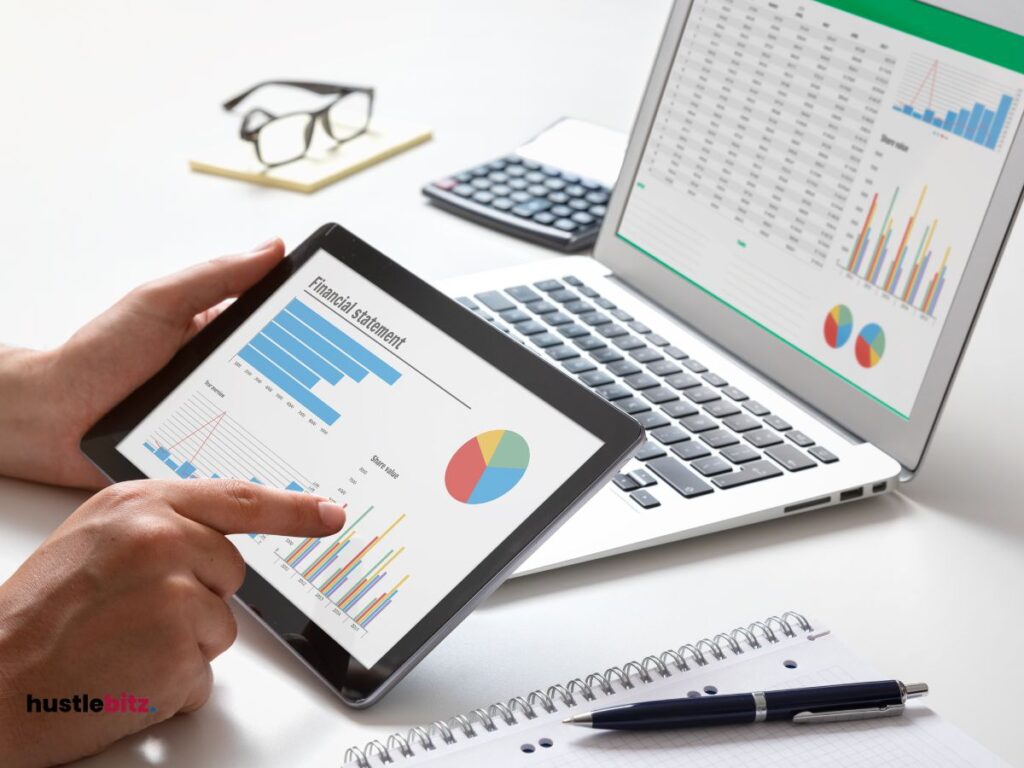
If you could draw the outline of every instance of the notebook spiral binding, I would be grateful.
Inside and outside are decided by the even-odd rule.
[[[726,654],[739,655],[745,653],[744,645],[755,650],[763,647],[762,642],[772,644],[780,642],[779,636],[794,637],[797,630],[808,633],[814,629],[804,615],[789,611],[745,626],[634,661],[580,678],[534,691],[525,696],[516,696],[503,703],[499,702],[422,727],[414,727],[405,734],[395,733],[383,740],[372,740],[362,748],[349,747],[344,756],[344,765],[354,763],[361,768],[373,768],[375,758],[380,765],[393,764],[397,758],[416,757],[416,746],[425,753],[437,749],[439,740],[442,746],[456,743],[460,737],[468,739],[478,737],[480,727],[485,732],[495,732],[502,723],[510,727],[519,723],[519,715],[529,721],[545,713],[556,713],[561,705],[574,708],[580,700],[593,701],[597,699],[597,691],[607,696],[616,695],[615,683],[625,690],[635,689],[636,683],[649,684],[657,677],[672,677],[672,666],[679,672],[690,671],[691,664],[702,667],[727,658]]]

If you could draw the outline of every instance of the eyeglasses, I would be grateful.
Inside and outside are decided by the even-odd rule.
[[[225,110],[230,111],[254,92],[267,86],[284,86],[297,88],[321,95],[332,95],[336,97],[324,107],[313,111],[298,111],[277,115],[258,107],[247,112],[243,117],[240,134],[243,140],[253,143],[258,158],[268,169],[286,164],[306,156],[311,144],[315,126],[318,120],[327,134],[338,144],[351,140],[367,130],[372,112],[374,89],[325,83],[286,81],[264,81],[222,104]]]

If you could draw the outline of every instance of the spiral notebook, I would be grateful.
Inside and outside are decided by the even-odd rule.
[[[601,731],[563,725],[561,720],[573,713],[630,701],[828,684],[893,677],[880,674],[860,659],[827,630],[813,624],[800,614],[789,612],[651,656],[533,692],[348,750],[344,768],[371,768],[382,765],[411,766],[442,764],[447,768],[612,768],[668,768],[672,766],[787,768],[828,765],[878,768],[888,766],[942,768],[948,766],[1001,766],[1005,763],[933,713],[923,699],[910,700],[904,716],[862,721],[798,725],[786,722],[645,733]]]

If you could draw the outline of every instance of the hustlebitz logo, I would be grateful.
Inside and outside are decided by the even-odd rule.
[[[149,698],[122,692],[119,696],[110,694],[98,697],[84,693],[66,697],[37,697],[27,693],[26,712],[31,713],[101,713],[124,714],[156,713],[157,708],[149,703]]]

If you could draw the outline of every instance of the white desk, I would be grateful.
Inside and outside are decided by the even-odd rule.
[[[293,244],[326,220],[337,220],[429,278],[550,256],[549,252],[485,230],[428,207],[417,192],[422,181],[498,155],[564,113],[628,129],[658,43],[669,2],[626,3],[609,0],[528,0],[501,4],[454,0],[332,3],[208,2],[186,0],[160,5],[98,0],[89,4],[7,3],[0,7],[0,81],[6,100],[0,124],[0,208],[3,212],[0,335],[8,344],[53,345],[136,283],[212,255],[249,246],[277,233]],[[243,615],[238,644],[215,662],[216,690],[208,707],[124,742],[87,765],[337,765],[344,747],[670,646],[792,607],[818,617],[889,674],[931,682],[934,708],[1012,762],[1024,762],[1017,692],[1024,687],[1022,602],[1024,521],[1017,449],[1024,427],[1018,381],[1024,372],[1019,316],[1024,240],[1019,232],[1000,269],[924,471],[905,493],[510,582],[455,632],[377,708],[355,713],[340,705],[261,629]],[[371,83],[379,88],[379,113],[429,123],[437,140],[310,197],[187,172],[188,151],[214,133],[237,131],[237,118],[222,116],[217,104],[261,78],[297,77]],[[0,579],[8,575],[84,496],[0,479]]]

